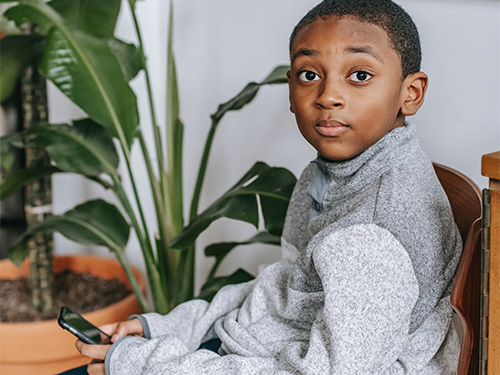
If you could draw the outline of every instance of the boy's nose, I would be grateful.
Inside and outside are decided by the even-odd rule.
[[[323,85],[316,101],[317,106],[325,109],[329,109],[333,108],[342,107],[346,104],[343,96],[338,89],[338,86],[334,84],[325,82]]]

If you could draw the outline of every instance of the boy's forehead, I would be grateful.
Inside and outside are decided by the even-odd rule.
[[[316,50],[321,53],[326,51],[331,48],[340,48],[351,49],[362,48],[369,49],[374,55],[393,54],[397,54],[393,47],[387,34],[382,28],[374,24],[366,22],[362,22],[354,17],[340,17],[331,16],[324,18],[319,18],[314,21],[300,30],[292,46],[291,55],[292,62],[298,51],[305,49]]]

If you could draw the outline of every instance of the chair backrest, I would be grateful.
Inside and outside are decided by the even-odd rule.
[[[462,328],[462,344],[457,371],[457,375],[475,375],[479,373],[480,308],[481,288],[480,282],[481,278],[481,198],[480,191],[476,184],[466,176],[457,171],[445,166],[434,163],[435,171],[448,197],[458,227],[465,245],[455,279],[450,300],[453,307],[459,318]]]
[[[457,371],[457,375],[477,375],[479,372],[479,352],[480,330],[480,310],[481,288],[481,219],[479,218],[473,224],[469,233],[464,249],[459,267],[454,282],[450,301],[461,322],[463,335],[461,349]]]
[[[481,216],[481,195],[480,190],[476,184],[468,177],[461,173],[449,167],[435,163],[433,163],[436,174],[447,195],[450,202],[454,217],[461,234],[464,245],[465,244],[470,227],[475,220]]]

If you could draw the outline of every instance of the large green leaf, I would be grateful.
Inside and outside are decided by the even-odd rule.
[[[288,83],[287,73],[291,66],[287,65],[282,65],[274,68],[271,72],[262,82],[262,84],[283,84]]]
[[[0,182],[0,200],[1,200],[14,193],[18,191],[22,188],[28,185],[37,181],[42,178],[55,173],[62,172],[60,169],[54,166],[45,166],[43,167],[38,167],[21,170],[16,171],[8,175],[5,179]]]
[[[52,8],[44,3],[40,0],[19,0],[19,5],[9,8],[4,14],[6,18],[15,22],[18,27],[25,23],[31,22],[37,24],[40,34],[46,35],[53,25],[52,19],[56,18],[62,23],[63,21],[59,14]],[[41,7],[45,10],[42,13],[37,7]]]
[[[247,222],[252,224],[257,227],[258,225],[258,218],[257,195],[264,196],[270,199],[281,201],[287,204],[296,181],[295,177],[288,170],[281,168],[271,167],[262,162],[257,162],[237,183],[204,211],[193,219],[172,242],[171,247],[180,249],[184,248],[192,244],[203,230],[207,228],[212,222],[222,217],[230,218]],[[271,228],[274,233],[279,231],[275,229],[278,225],[269,223],[265,225]],[[271,220],[275,219],[274,215],[267,215],[267,220]],[[265,202],[269,207],[269,201]]]
[[[280,245],[281,241],[279,236],[272,235],[266,232],[259,232],[251,238],[245,241],[239,242],[225,242],[215,243],[210,245],[205,248],[205,256],[215,257],[215,262],[209,274],[209,277],[207,281],[209,281],[212,275],[215,275],[216,271],[223,260],[233,249],[239,246],[260,243],[272,245]]]
[[[137,103],[135,95],[126,82],[121,66],[107,44],[103,41],[75,31],[70,41],[59,29],[54,28],[49,35],[47,42],[46,54],[42,63],[42,68],[46,76],[56,84],[62,92],[89,114],[92,119],[108,128],[112,133],[130,148],[138,130],[138,120]]]
[[[258,92],[261,86],[271,84],[288,83],[286,73],[290,67],[287,65],[283,65],[275,68],[273,70],[261,83],[252,82],[248,83],[240,93],[230,100],[220,105],[215,113],[210,117],[218,122],[223,117],[226,112],[230,111],[239,110],[247,104],[251,102]]]
[[[292,192],[296,182],[296,178],[291,172],[284,168],[280,167],[271,167],[262,162],[256,162],[243,179],[238,182],[231,190],[239,189],[239,193],[250,193],[262,195],[286,201],[289,201]]]
[[[139,48],[133,44],[127,43],[115,38],[111,38],[107,40],[108,45],[116,56],[121,67],[124,75],[127,81],[132,80],[144,67],[145,63],[143,59],[142,54]]]
[[[278,199],[264,195],[259,195],[262,212],[266,231],[274,235],[279,237],[282,233],[289,202]]]
[[[141,52],[134,44],[124,42],[118,39],[114,38],[114,32],[121,5],[121,0],[108,0],[104,1],[100,0],[54,0],[47,3],[61,15],[68,27],[75,28],[95,36],[106,38],[108,45],[117,57],[127,81],[129,81],[136,76],[139,71],[143,69],[144,64]]]
[[[113,250],[123,249],[127,243],[130,231],[130,226],[116,207],[102,200],[98,199],[84,203],[65,213],[59,216],[51,216],[38,225],[24,233],[9,249],[9,256],[12,261],[19,265],[28,253],[28,240],[35,234],[39,232],[50,231],[58,231],[69,239],[84,244],[105,246]]]
[[[117,170],[119,158],[114,145],[113,140],[108,130],[100,125],[88,119],[75,121],[73,126],[64,124],[60,125],[41,125],[33,126],[25,132],[29,143],[31,147],[46,149],[51,159],[57,166],[65,171],[81,174],[88,176],[98,176],[103,173],[113,176],[118,174]]]
[[[252,195],[235,195],[233,196],[225,196],[215,202],[206,210],[194,218],[170,244],[172,248],[183,249],[193,244],[197,237],[214,221],[224,217],[242,221],[252,224],[256,227],[258,226],[258,209],[256,197]]]
[[[237,284],[250,281],[254,278],[251,274],[242,269],[239,269],[229,276],[213,278],[203,285],[200,292],[199,298],[209,301],[211,301],[217,292],[223,287],[227,285],[233,284]]]
[[[8,173],[11,169],[14,163],[14,152],[12,148],[12,143],[17,135],[11,134],[0,137],[0,173],[5,174],[3,173]]]
[[[38,25],[42,34],[46,34],[53,24],[55,19],[64,20],[66,25],[74,29],[78,29],[96,36],[109,37],[113,36],[121,4],[121,0],[55,0],[51,1],[46,4],[39,0],[20,0],[18,5],[8,9],[5,13],[6,17],[15,21],[18,26],[26,22],[32,22]]]
[[[0,138],[0,163],[2,176],[2,180],[0,183],[0,200],[1,200],[18,191],[25,186],[42,178],[58,172],[63,172],[58,168],[51,165],[42,167],[38,166],[33,168],[29,168],[9,173],[14,161],[14,153],[13,148],[24,148],[23,138],[24,139],[23,133],[15,133],[13,134],[9,134]]]
[[[40,0],[22,0],[23,5],[17,6],[8,10],[5,15],[19,24],[26,21],[36,22],[48,34],[42,66],[45,76],[55,83],[58,88],[76,104],[86,111],[91,118],[109,129],[114,136],[118,137],[123,145],[130,149],[138,130],[138,122],[137,101],[135,95],[127,83],[123,73],[122,67],[108,45],[106,39],[101,39],[69,27],[61,16],[52,8]]]
[[[6,99],[13,91],[23,69],[30,63],[41,58],[43,52],[44,40],[43,36],[33,35],[8,35],[0,40],[0,101]]]
[[[265,168],[260,174],[258,178],[248,185],[242,188],[241,190],[248,193],[254,193],[259,195],[266,231],[277,236],[281,236],[289,200],[296,182],[295,176],[289,171],[283,168]]]
[[[280,245],[281,241],[279,236],[272,235],[266,232],[259,232],[249,239],[245,241],[237,242],[225,242],[215,243],[210,245],[206,247],[204,252],[206,256],[214,257],[219,260],[224,258],[228,254],[237,246],[248,245],[257,243],[261,243],[273,245]]]
[[[183,179],[182,160],[184,126],[179,116],[179,102],[177,78],[177,74],[173,46],[173,4],[170,2],[168,39],[167,44],[167,84],[166,119],[168,175],[169,173],[168,186],[170,219],[173,227],[174,235],[178,233],[182,228],[184,224],[183,219]]]
[[[67,24],[94,35],[105,37],[112,37],[114,34],[115,27],[119,12],[120,12],[121,0],[67,0],[54,0],[47,3],[53,8],[65,19]]]

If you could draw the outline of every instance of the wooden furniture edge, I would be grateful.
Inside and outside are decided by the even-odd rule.
[[[489,262],[488,273],[488,314],[486,319],[488,323],[486,332],[487,344],[486,369],[481,373],[494,374],[500,374],[500,323],[499,319],[500,315],[500,151],[495,152],[483,155],[481,162],[481,171],[482,175],[489,178],[489,196],[487,204],[488,208],[487,222],[483,223],[483,231],[486,230],[487,235],[483,236],[483,249],[487,249]]]
[[[486,154],[482,156],[481,167],[481,171],[482,175],[491,178],[489,179],[500,181],[500,150],[492,153]],[[497,185],[496,191],[499,187]]]

